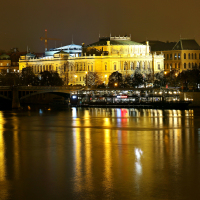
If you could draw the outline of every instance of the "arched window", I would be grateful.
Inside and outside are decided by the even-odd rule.
[[[181,57],[180,53],[178,53],[178,54],[178,58],[180,61]]]
[[[131,62],[131,70],[134,70],[134,64],[135,63]]]
[[[175,52],[174,57],[175,61],[177,58],[177,54]]]
[[[188,59],[190,59],[190,52],[188,55]]]
[[[184,53],[184,59],[186,59],[186,53]]]
[[[124,70],[128,70],[128,63],[126,61],[124,64]]]
[[[107,65],[105,65],[105,71],[107,71]]]
[[[115,71],[116,69],[116,63],[113,63],[113,67]]]
[[[197,58],[197,56],[195,52],[194,57],[196,60]]]
[[[186,63],[184,63],[184,69],[186,69]]]

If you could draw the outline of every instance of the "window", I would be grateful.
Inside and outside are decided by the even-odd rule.
[[[128,66],[127,62],[125,62],[124,65],[124,70],[127,70]]]
[[[178,53],[178,57],[179,61],[181,57],[180,54],[181,53]]]
[[[88,67],[88,72],[90,69],[89,68],[89,64]]]
[[[191,56],[193,60],[193,52],[191,55]]]
[[[175,63],[175,68],[177,68],[177,63]]]
[[[189,69],[191,66],[191,64],[189,62],[188,65]]]
[[[195,52],[194,57],[196,60],[197,58],[197,56]]]
[[[169,54],[167,54],[167,60],[169,60]]]
[[[186,69],[186,63],[184,63],[184,69]]]
[[[190,59],[190,52],[188,55],[188,59]]]
[[[186,53],[184,53],[184,59],[186,59]]]
[[[172,60],[172,54],[170,54],[170,60]]]
[[[175,61],[177,58],[177,54],[175,52],[174,57]]]
[[[169,64],[167,62],[167,69],[169,69]]]
[[[158,64],[158,68],[160,71],[160,64]]]
[[[93,65],[91,65],[91,71],[93,71]]]
[[[80,80],[81,82],[81,78],[80,76]]]
[[[107,65],[105,65],[105,71],[107,71]]]
[[[131,62],[131,70],[134,70],[134,64],[135,63]]]
[[[116,64],[114,64],[114,70],[116,70]]]
[[[178,67],[180,70],[180,64],[179,62]]]

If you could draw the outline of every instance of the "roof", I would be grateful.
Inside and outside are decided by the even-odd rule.
[[[1,56],[0,54],[0,59],[10,59],[10,56],[6,54],[2,54]]]
[[[197,43],[195,39],[180,39],[173,48],[173,50],[200,50],[200,47],[198,43]]]
[[[102,39],[101,37],[99,40],[100,41],[87,45],[87,47],[94,46],[102,46],[107,45],[107,41],[110,41],[110,45],[143,45],[143,44],[129,40],[123,39],[125,40],[116,40],[118,39],[114,40],[110,39],[110,37],[106,37]]]
[[[151,40],[150,39],[149,44],[151,48],[151,51],[161,51],[172,50],[175,45],[177,42],[170,42],[166,41],[168,42],[164,42],[157,40]]]

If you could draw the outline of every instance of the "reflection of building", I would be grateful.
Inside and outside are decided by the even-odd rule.
[[[161,51],[164,55],[164,67],[166,72],[168,72],[172,70],[180,71],[180,72],[184,70],[190,70],[195,68],[200,69],[200,48],[199,44],[194,40],[196,39],[180,39],[177,43],[175,42],[170,42],[172,43],[167,42],[155,41],[150,42],[152,52],[161,53]]]
[[[136,69],[140,70],[143,73],[159,72],[164,66],[163,55],[151,54],[149,50],[149,45],[147,41],[145,45],[132,41],[130,37],[105,37],[101,38],[100,37],[98,42],[91,44],[83,48],[81,56],[78,52],[75,56],[70,56],[69,53],[62,50],[59,52],[55,53],[53,57],[45,57],[38,59],[21,57],[19,64],[20,71],[25,67],[29,66],[33,68],[34,73],[39,73],[48,70],[58,71],[58,72],[65,81],[67,77],[67,82],[70,84],[78,84],[85,85],[86,72],[96,72],[100,74],[104,82],[108,84],[108,78],[111,73],[117,71],[125,75],[134,73]]]

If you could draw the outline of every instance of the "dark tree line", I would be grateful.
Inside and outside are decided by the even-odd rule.
[[[7,73],[6,71],[1,73],[0,76],[0,85],[3,86],[11,86],[15,85],[22,86],[26,86],[30,85],[35,86],[61,86],[63,85],[63,81],[62,80],[57,72],[50,72],[48,71],[42,72],[38,75],[35,75],[30,67],[26,67],[28,68],[24,68],[21,73]]]

